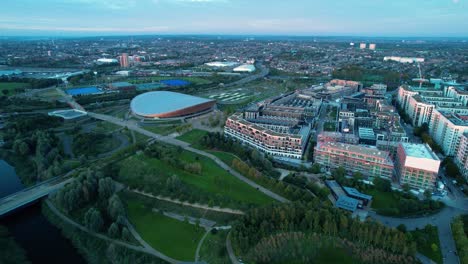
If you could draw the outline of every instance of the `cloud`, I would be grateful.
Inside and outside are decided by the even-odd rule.
[[[136,0],[66,0],[65,3],[85,4],[93,6],[100,8],[112,9],[114,10],[127,9],[135,6],[136,4]]]
[[[27,25],[7,24],[0,24],[0,30],[4,29],[5,30],[19,30],[42,31],[55,31],[78,32],[122,32],[129,33],[127,32],[148,33],[165,32],[169,30],[169,27],[165,26],[138,27],[131,27],[133,28],[125,27],[77,27],[69,26],[71,27],[65,26],[49,26],[39,25],[31,26]]]
[[[457,4],[461,1],[459,0],[453,0],[451,1],[455,4]]]

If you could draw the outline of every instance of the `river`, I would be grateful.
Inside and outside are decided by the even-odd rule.
[[[33,263],[55,263],[82,264],[87,263],[73,246],[69,240],[62,236],[61,231],[47,221],[41,212],[41,204],[38,202],[0,219],[0,224],[6,226],[17,242],[26,250],[28,259]],[[23,187],[15,172],[14,168],[4,161],[0,159],[0,198],[6,196],[22,189]]]

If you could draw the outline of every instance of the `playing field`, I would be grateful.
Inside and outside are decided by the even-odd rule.
[[[8,91],[6,95],[12,95],[16,94],[16,89],[28,88],[31,86],[27,83],[15,82],[0,82],[0,96],[1,96],[5,95],[3,91]]]

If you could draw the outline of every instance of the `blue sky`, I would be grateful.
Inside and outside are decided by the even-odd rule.
[[[468,37],[468,0],[312,0],[3,0],[0,4],[0,36],[15,35],[83,35],[164,34],[239,34],[290,35],[340,35],[375,36],[417,36],[440,37]]]

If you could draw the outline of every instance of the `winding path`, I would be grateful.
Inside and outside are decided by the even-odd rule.
[[[177,264],[182,263],[186,263],[188,262],[183,262],[173,259],[154,249],[145,243],[144,242],[144,247],[137,246],[114,239],[108,237],[98,233],[92,231],[73,220],[69,218],[62,213],[53,205],[49,199],[46,199],[45,202],[51,211],[59,217],[65,222],[70,225],[90,235],[95,237],[106,241],[112,243],[137,251],[149,254],[153,256],[164,260],[170,263]],[[137,235],[136,240],[140,241],[141,237]],[[130,230],[134,228],[129,224],[129,230],[134,233]]]

